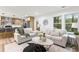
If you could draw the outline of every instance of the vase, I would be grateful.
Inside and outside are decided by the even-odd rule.
[[[46,37],[41,37],[42,42],[46,42]]]

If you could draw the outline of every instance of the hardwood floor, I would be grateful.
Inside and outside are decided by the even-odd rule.
[[[15,41],[14,38],[8,38],[4,39],[0,38],[0,52],[4,52],[4,46],[7,44],[11,43]]]

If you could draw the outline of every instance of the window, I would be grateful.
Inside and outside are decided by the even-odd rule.
[[[69,33],[71,31],[72,21],[72,15],[66,15],[65,19],[66,29]]]
[[[78,32],[78,29],[76,27],[72,27],[73,25],[73,23],[77,23],[78,21],[78,15],[76,14],[72,14],[68,15],[65,15],[65,19],[66,29],[68,32],[75,32],[73,33]]]
[[[58,17],[54,17],[54,27],[58,29],[61,29],[61,23],[62,25],[61,20],[61,16],[56,16]]]

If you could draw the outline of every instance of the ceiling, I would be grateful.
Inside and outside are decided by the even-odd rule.
[[[51,13],[59,11],[61,10],[61,11],[65,9],[71,8],[72,6],[71,7],[67,7],[55,6],[0,6],[0,15],[5,15],[14,16],[12,15],[19,17],[32,16],[37,16],[44,15],[48,13],[50,13],[53,12]]]

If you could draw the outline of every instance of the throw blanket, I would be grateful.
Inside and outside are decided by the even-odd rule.
[[[23,52],[46,52],[46,50],[42,45],[31,43],[29,43],[29,46],[24,48]]]

